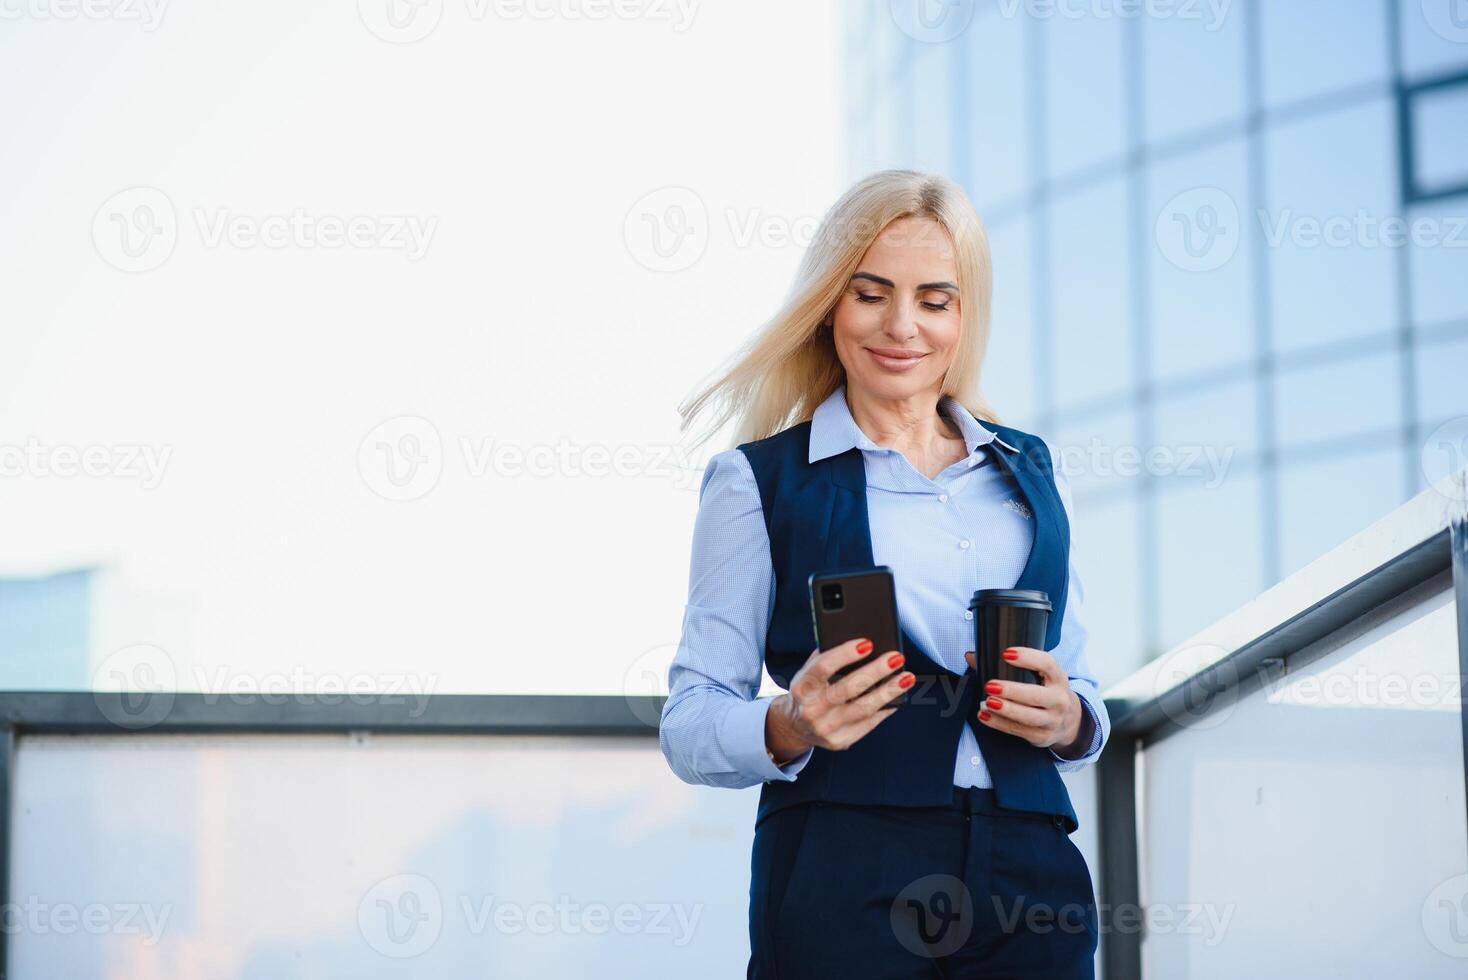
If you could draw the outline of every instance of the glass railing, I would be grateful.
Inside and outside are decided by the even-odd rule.
[[[1105,974],[1109,980],[1134,977],[1336,976],[1462,977],[1468,966],[1468,819],[1462,686],[1468,658],[1468,537],[1459,494],[1441,487],[1425,493],[1106,693],[1116,727],[1099,771],[1102,822],[1099,861]]]

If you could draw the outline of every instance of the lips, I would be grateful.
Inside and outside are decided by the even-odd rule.
[[[901,372],[909,370],[916,366],[925,356],[925,352],[886,348],[865,348],[878,365],[888,370]]]

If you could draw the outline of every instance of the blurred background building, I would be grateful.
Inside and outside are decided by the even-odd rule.
[[[1088,614],[1105,649],[1092,658],[1112,681],[1303,565],[1422,489],[1444,462],[1434,431],[1468,412],[1468,5],[1456,0],[995,0],[938,2],[845,5],[847,177],[894,165],[947,173],[960,182],[985,218],[995,259],[995,313],[985,385],[1004,420],[1043,434],[1060,450],[1076,489],[1076,556],[1086,574]]]

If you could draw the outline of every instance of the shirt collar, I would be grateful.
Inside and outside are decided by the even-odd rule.
[[[852,417],[845,398],[845,384],[839,386],[814,410],[810,429],[808,462],[812,463],[848,450],[854,447],[873,452],[883,451],[861,430]],[[980,447],[995,442],[1014,453],[1020,452],[982,424],[959,402],[945,394],[939,400],[939,409],[958,425],[971,454]]]

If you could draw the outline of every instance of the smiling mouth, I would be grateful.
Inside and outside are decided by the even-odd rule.
[[[916,365],[927,354],[923,352],[909,351],[897,349],[864,348],[871,354],[878,364],[891,370],[906,370]]]

